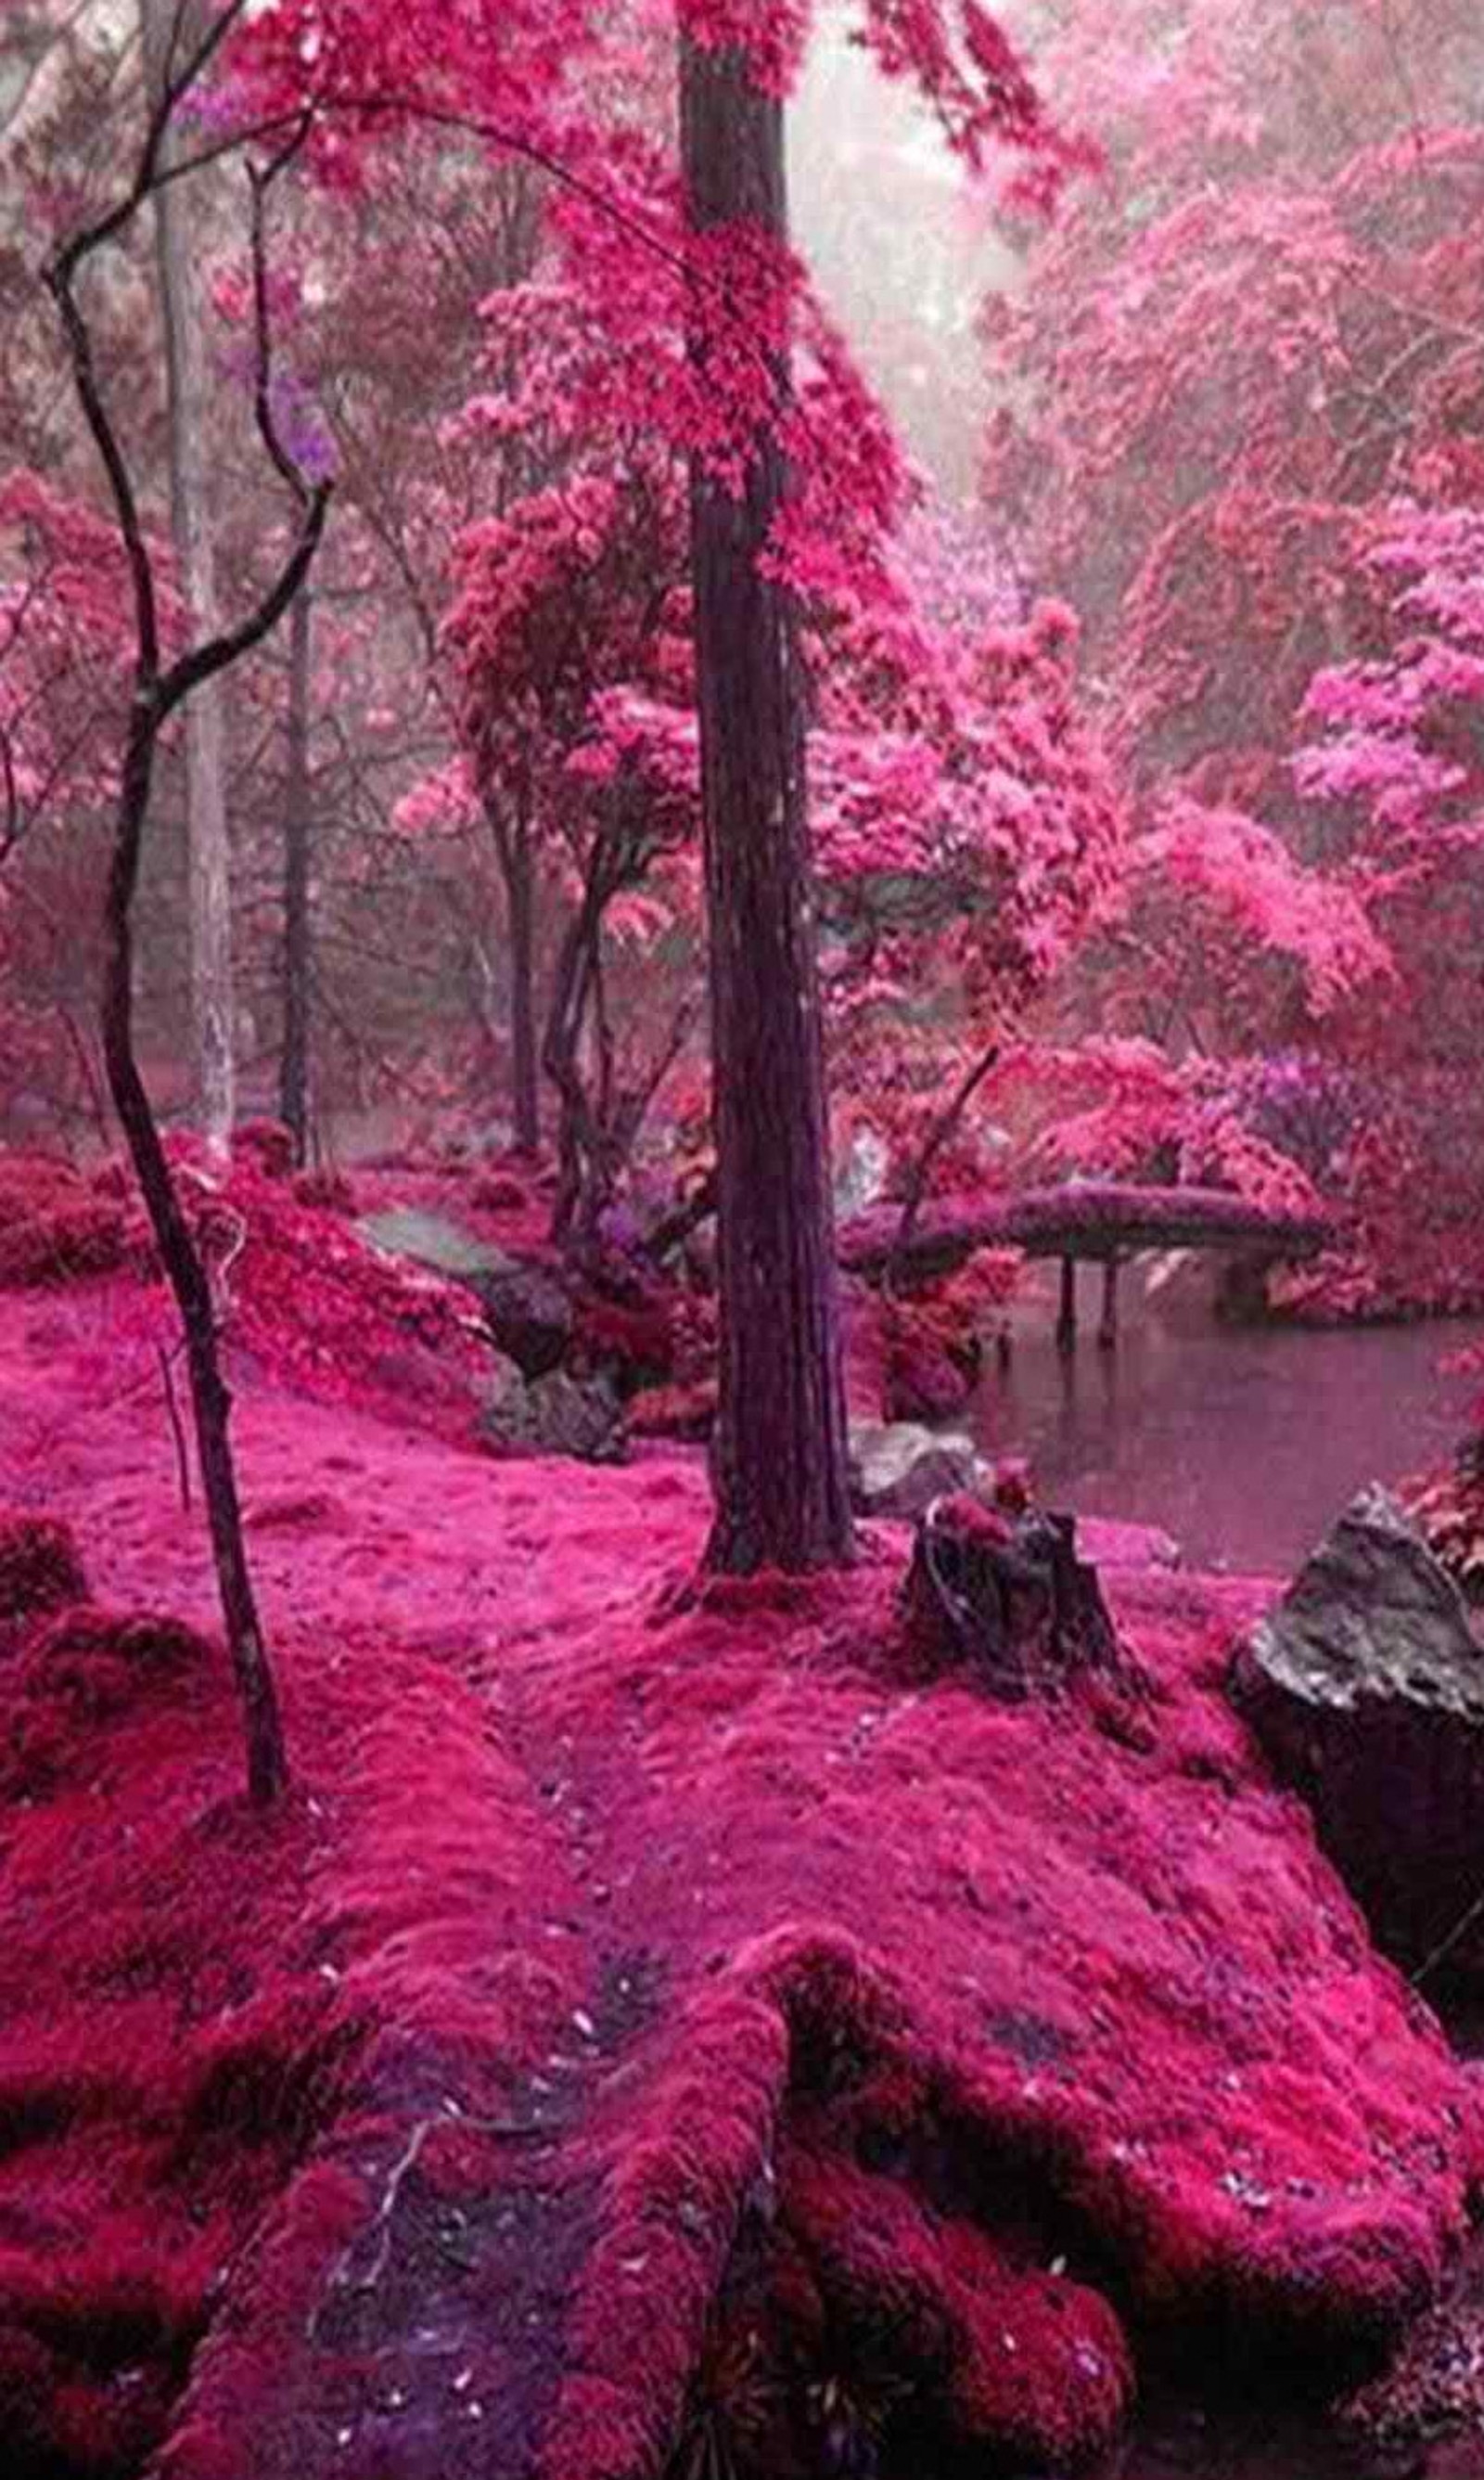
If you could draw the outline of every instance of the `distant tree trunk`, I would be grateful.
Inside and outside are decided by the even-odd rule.
[[[235,1115],[230,870],[224,767],[225,718],[221,681],[216,676],[195,686],[184,713],[192,1053],[197,1122],[213,1153],[226,1155]],[[202,643],[217,634],[218,610],[207,470],[207,403],[209,388],[186,201],[179,189],[166,186],[154,193],[155,238],[165,339],[172,533],[192,639]],[[140,0],[141,35],[151,95],[162,92],[185,0]]]
[[[520,1150],[533,1154],[539,1148],[541,1136],[535,977],[535,913],[533,873],[528,847],[524,837],[506,877],[510,951],[511,1095],[515,1141]]]
[[[552,1209],[551,1238],[559,1244],[595,1239],[603,1211],[612,1203],[655,1095],[682,1048],[692,1021],[692,1009],[683,1001],[648,1061],[626,1085],[620,1085],[615,1039],[607,1009],[603,969],[604,923],[609,907],[620,892],[642,884],[654,851],[643,835],[614,827],[595,840],[586,857],[581,896],[567,924],[554,965],[542,1054],[543,1067],[558,1097],[558,1182]],[[592,1056],[585,1068],[582,1053],[590,1031]]]
[[[759,437],[744,494],[736,499],[696,459],[692,477],[692,539],[702,748],[719,1215],[720,1399],[713,1469],[717,1511],[707,1556],[712,1566],[743,1574],[767,1565],[796,1572],[848,1562],[852,1547],[828,1124],[806,802],[802,700],[789,595],[757,565],[786,488],[785,459],[772,435]],[[681,43],[680,83],[683,173],[689,226],[698,233],[741,221],[787,241],[781,106],[753,84],[743,56]]]
[[[284,880],[283,1033],[280,1071],[280,1116],[293,1135],[295,1160],[302,1167],[308,1158],[310,1127],[310,992],[312,962],[311,877],[312,800],[309,760],[309,713],[313,598],[306,584],[291,611],[285,771]]]
[[[530,795],[523,788],[515,791],[480,767],[479,791],[495,849],[506,900],[509,965],[510,1098],[515,1142],[522,1152],[534,1153],[540,1146],[540,1070],[535,957],[535,880]]]

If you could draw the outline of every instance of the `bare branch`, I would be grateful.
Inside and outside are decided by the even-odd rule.
[[[312,127],[312,116],[306,112],[299,116],[297,125],[265,166],[257,167],[249,160],[246,167],[251,197],[251,250],[256,335],[255,409],[257,427],[269,458],[302,507],[307,509],[313,497],[306,478],[282,440],[272,404],[272,344],[267,266],[267,207],[269,191],[302,148]]]
[[[901,1262],[909,1251],[933,1165],[962,1121],[968,1105],[999,1061],[1003,1046],[999,1032],[973,1060],[945,1107],[934,1120],[908,1176],[897,1234],[884,1278],[887,1290],[893,1289]]]

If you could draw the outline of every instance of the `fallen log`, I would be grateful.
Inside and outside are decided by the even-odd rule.
[[[921,1279],[951,1273],[984,1248],[1015,1248],[1031,1255],[1109,1261],[1144,1250],[1207,1247],[1245,1251],[1285,1258],[1313,1255],[1334,1236],[1327,1217],[1278,1213],[1221,1190],[1087,1182],[978,1198],[946,1199],[921,1208],[913,1232],[901,1245],[901,1206],[888,1202],[867,1209],[847,1222],[839,1235],[839,1262],[847,1272],[874,1279],[891,1267],[898,1274]]]

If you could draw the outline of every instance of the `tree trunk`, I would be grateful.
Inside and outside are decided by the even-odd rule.
[[[280,1117],[293,1135],[295,1160],[302,1167],[308,1159],[310,1128],[310,990],[312,956],[310,888],[312,824],[309,758],[309,711],[312,618],[311,593],[306,584],[291,610],[286,745],[284,881],[283,1029],[280,1072]]]
[[[806,802],[802,696],[789,595],[757,565],[787,485],[784,458],[773,435],[760,435],[743,496],[734,497],[696,459],[692,476],[692,530],[707,899],[719,1216],[720,1404],[713,1458],[716,1515],[707,1556],[712,1566],[742,1574],[767,1565],[794,1572],[848,1562],[852,1547],[828,1126]],[[741,221],[786,242],[782,107],[755,87],[740,53],[705,51],[682,39],[680,72],[683,173],[689,224],[698,233]]]
[[[104,1048],[112,1098],[127,1141],[166,1275],[182,1317],[202,1482],[228,1648],[244,1715],[250,1798],[265,1805],[280,1795],[288,1780],[287,1757],[272,1671],[267,1655],[247,1562],[229,1431],[231,1396],[222,1374],[214,1299],[205,1266],[183,1213],[134,1052],[132,909],[159,726],[157,703],[135,699],[120,789],[119,815],[105,902]]]
[[[210,1150],[220,1157],[228,1151],[235,1111],[230,872],[224,773],[224,701],[221,681],[200,682],[187,702],[184,718],[192,1054],[196,1116]],[[154,194],[156,249],[165,336],[172,533],[192,641],[201,643],[217,634],[218,613],[207,471],[207,406],[210,388],[190,243],[189,205],[180,187],[166,186]],[[151,93],[163,89],[181,0],[140,0],[141,26]]]
[[[510,1001],[512,1105],[516,1147],[533,1154],[540,1145],[540,1113],[535,986],[535,914],[533,877],[526,835],[522,831],[506,877],[510,944]]]

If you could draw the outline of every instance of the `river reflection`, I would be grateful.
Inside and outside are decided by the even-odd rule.
[[[1142,1297],[1139,1268],[1122,1277],[1122,1330],[1115,1353],[1096,1346],[1096,1276],[1083,1271],[1082,1328],[1075,1354],[1063,1358],[1055,1346],[1050,1292],[1019,1313],[1011,1366],[990,1372],[975,1412],[975,1431],[988,1452],[1026,1454],[1046,1495],[1084,1512],[1161,1525],[1177,1537],[1190,1563],[1260,1572],[1286,1572],[1299,1561],[1356,1489],[1373,1478],[1391,1482],[1447,1456],[1481,1387],[1479,1379],[1441,1374],[1439,1362],[1484,1336],[1478,1320],[1327,1331],[1221,1326],[1188,1312],[1177,1319]]]

